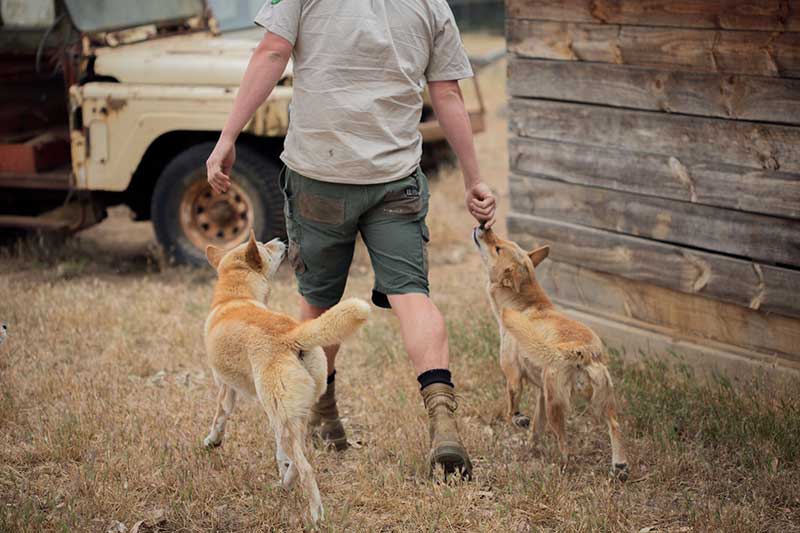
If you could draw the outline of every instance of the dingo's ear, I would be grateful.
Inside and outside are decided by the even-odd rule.
[[[225,251],[217,247],[209,244],[206,248],[206,256],[209,263],[215,270],[218,269],[219,264],[224,256],[225,255]]]
[[[260,270],[263,265],[262,259],[258,248],[258,244],[256,240],[254,230],[250,229],[250,236],[245,254],[245,259],[249,266],[255,270]]]
[[[512,288],[517,293],[521,292],[521,287],[525,280],[522,267],[514,266],[509,266],[503,271],[503,275],[501,279],[501,285],[508,288]],[[523,268],[526,272],[528,268]]]
[[[538,266],[544,259],[548,257],[550,248],[546,245],[535,249],[527,254],[532,262],[534,267]]]

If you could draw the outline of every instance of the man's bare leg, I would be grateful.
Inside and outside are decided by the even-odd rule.
[[[326,390],[312,409],[309,419],[310,432],[314,441],[324,447],[342,450],[348,447],[346,433],[339,417],[335,394],[335,359],[339,349],[339,345],[323,347],[326,356],[328,368],[328,377]],[[307,302],[305,298],[301,296],[300,303],[300,317],[303,321],[318,317],[325,312],[328,308],[316,306]]]
[[[449,350],[447,334],[443,317],[436,306],[427,295],[419,293],[392,295],[387,296],[400,323],[401,333],[406,350],[417,375],[433,369],[449,369]]]
[[[471,462],[459,436],[455,413],[457,405],[449,368],[449,351],[446,327],[441,313],[427,295],[419,293],[387,296],[400,322],[403,341],[421,386],[421,393],[429,418],[429,429],[431,444],[429,459],[432,468],[437,464],[442,466],[446,474],[456,471],[467,477],[471,476]]]

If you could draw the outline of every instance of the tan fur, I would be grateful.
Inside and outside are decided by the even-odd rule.
[[[539,390],[533,425],[535,433],[542,433],[546,424],[556,435],[563,462],[568,460],[565,425],[573,393],[577,393],[590,400],[594,414],[607,422],[612,446],[612,464],[617,475],[624,477],[627,471],[627,461],[616,415],[616,406],[612,380],[604,361],[602,341],[590,328],[568,317],[556,309],[536,280],[534,269],[549,255],[549,247],[544,246],[527,253],[513,242],[501,239],[493,231],[476,229],[473,238],[479,248],[489,276],[488,295],[501,332],[500,366],[506,376],[507,388],[507,416],[514,424],[525,426],[531,421],[518,411],[523,379],[527,379]]]
[[[312,521],[316,523],[324,514],[321,499],[312,469],[305,456],[305,432],[310,409],[325,390],[327,370],[326,360],[321,346],[337,344],[354,332],[366,321],[371,309],[366,302],[356,299],[343,301],[316,319],[302,323],[286,315],[271,311],[265,305],[271,275],[278,269],[286,247],[276,239],[267,244],[258,243],[251,231],[250,241],[226,252],[209,245],[206,254],[210,264],[217,270],[219,278],[215,287],[211,309],[205,324],[205,342],[209,363],[219,388],[216,413],[209,434],[204,441],[206,447],[221,445],[227,419],[233,410],[238,395],[258,398],[267,415],[276,440],[276,456],[283,485],[288,489],[299,478],[304,493],[309,498]]]

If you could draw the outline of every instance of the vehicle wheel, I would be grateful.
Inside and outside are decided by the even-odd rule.
[[[215,146],[212,142],[193,146],[181,153],[168,163],[157,181],[151,201],[151,216],[157,238],[169,256],[178,263],[198,266],[206,264],[205,249],[209,243],[229,250],[248,238],[250,228],[254,228],[257,237],[261,242],[285,236],[285,224],[283,212],[283,196],[278,183],[280,167],[248,146],[237,146],[237,159],[231,175],[232,187],[224,194],[215,194],[207,183],[205,162]]]

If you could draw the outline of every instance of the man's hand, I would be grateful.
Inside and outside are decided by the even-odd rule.
[[[230,187],[231,182],[230,173],[235,161],[235,148],[234,144],[221,138],[215,147],[206,163],[207,169],[207,179],[209,184],[215,192],[220,193],[226,192]]]
[[[483,182],[479,182],[467,190],[465,200],[466,206],[471,215],[486,228],[491,228],[495,221],[496,204],[496,200],[491,190],[487,184]]]

